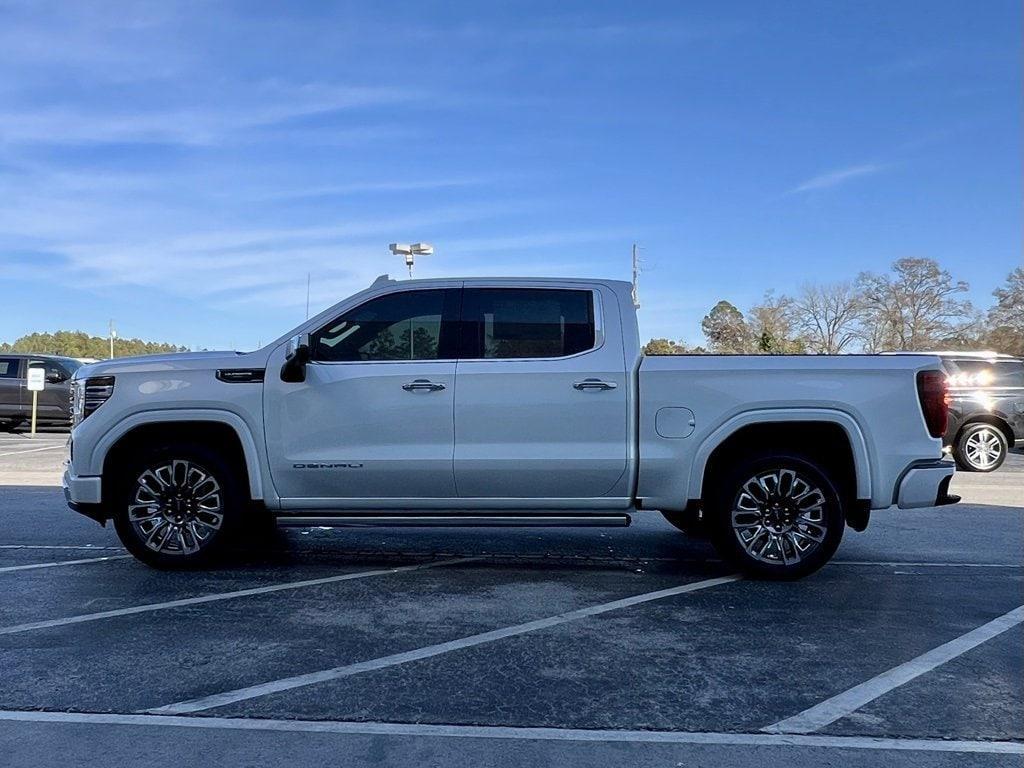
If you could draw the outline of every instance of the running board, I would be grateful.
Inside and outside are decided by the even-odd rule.
[[[605,527],[625,527],[630,525],[631,519],[628,514],[576,514],[530,513],[517,514],[499,513],[433,514],[401,513],[345,513],[340,512],[312,515],[298,515],[282,514],[277,516],[277,524],[281,526],[298,527],[443,527],[447,526],[462,527],[571,527],[582,526]]]

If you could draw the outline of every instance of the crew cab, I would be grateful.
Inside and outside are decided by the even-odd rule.
[[[631,515],[659,511],[681,530],[706,532],[721,554],[751,575],[792,579],[819,569],[833,555],[847,525],[863,531],[872,509],[922,507],[957,501],[946,491],[955,468],[941,453],[946,424],[945,379],[937,358],[914,356],[642,356],[630,283],[607,280],[543,279],[459,279],[394,281],[382,275],[370,288],[346,299],[257,351],[185,353],[105,361],[79,369],[73,384],[74,425],[64,486],[71,507],[101,522],[111,519],[126,548],[140,559],[159,568],[209,562],[245,528],[274,517],[279,525],[628,525]]]

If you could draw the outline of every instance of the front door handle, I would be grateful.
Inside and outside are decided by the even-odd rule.
[[[420,391],[439,391],[445,389],[445,384],[433,382],[425,379],[418,379],[411,382],[408,382],[402,385],[402,389],[409,392]]]
[[[617,388],[616,382],[609,382],[594,378],[589,378],[573,383],[574,389],[582,391],[591,389],[600,390],[611,390]]]

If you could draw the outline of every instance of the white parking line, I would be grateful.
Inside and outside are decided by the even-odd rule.
[[[405,723],[322,721],[239,718],[164,716],[140,714],[120,714],[31,711],[0,711],[0,721],[63,724],[112,725],[161,728],[172,727],[212,730],[231,730],[329,734],[491,739],[539,741],[713,745],[751,747],[799,747],[921,752],[1001,754],[1024,755],[1024,743],[1009,741],[936,740],[837,736],[631,730],[567,729],[544,727],[441,725]]]
[[[883,695],[971,650],[981,644],[1024,622],[1024,605],[1013,610],[961,636],[797,714],[762,729],[767,733],[802,734],[812,733],[848,715]]]
[[[130,558],[132,555],[109,555],[109,556],[43,563],[12,566],[0,567],[0,573],[66,566],[83,564],[96,563]]]
[[[33,622],[5,627],[0,627],[0,635],[9,635],[39,629],[77,624],[110,618],[132,615],[251,596],[357,579],[361,579],[466,562],[478,558],[458,558],[378,570],[357,572],[309,580],[290,582],[267,586],[148,604],[56,619]]]
[[[361,662],[291,677],[146,710],[150,714],[180,714],[200,711],[314,684],[338,679],[437,656],[451,652],[568,623],[576,620],[673,596],[693,592],[738,580],[741,576],[729,575],[633,596],[499,629]]]
[[[0,453],[0,457],[12,456],[32,453],[50,450],[56,450],[65,448],[64,444],[61,445],[49,446],[11,452]]]

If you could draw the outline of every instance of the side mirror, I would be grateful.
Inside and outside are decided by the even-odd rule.
[[[66,381],[66,377],[60,373],[55,371],[50,371],[52,372],[47,373],[45,379],[47,383],[55,384],[59,384]]]
[[[289,349],[280,373],[282,382],[297,383],[304,382],[306,377],[306,365],[309,361],[311,355],[309,334],[304,333],[299,335],[289,343]]]

